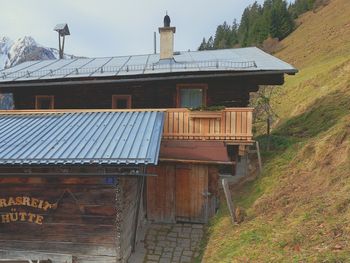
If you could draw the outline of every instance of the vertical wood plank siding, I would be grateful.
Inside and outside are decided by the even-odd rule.
[[[252,120],[253,108],[227,108],[221,111],[191,111],[187,109],[177,108],[179,109],[168,109],[166,113],[163,136],[163,139],[184,140],[227,140],[252,141]]]
[[[182,222],[191,222],[204,223],[215,214],[217,207],[217,201],[219,197],[219,171],[217,165],[187,164],[181,164],[161,162],[156,166],[147,167],[148,172],[157,174],[157,176],[151,177],[147,177],[147,218],[152,221],[157,222],[165,222],[172,223],[177,221]]]

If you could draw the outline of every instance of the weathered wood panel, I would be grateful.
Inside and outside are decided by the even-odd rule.
[[[58,178],[8,178],[0,178],[0,246],[2,250],[0,256],[4,256],[9,251],[27,251],[30,255],[50,253],[59,253],[70,255],[78,262],[116,262],[116,238],[115,219],[116,215],[115,202],[115,185],[106,184],[101,178],[89,178],[89,184],[84,184],[85,180],[81,178],[62,179]]]
[[[176,220],[179,221],[200,222],[202,223],[207,221],[208,217],[208,165],[176,165]]]
[[[219,197],[219,167],[216,165],[211,165],[209,166],[208,167],[208,219],[214,216],[216,212],[218,207]]]
[[[121,188],[122,193],[122,209],[123,213],[120,227],[121,231],[120,234],[121,238],[120,251],[121,251],[120,260],[122,262],[126,262],[131,254],[134,246],[140,237],[136,235],[135,228],[139,227],[143,218],[144,218],[142,205],[142,182],[143,178],[139,177],[139,178],[134,177],[132,178],[122,178],[119,180]],[[138,202],[141,205],[138,208]]]
[[[206,222],[209,217],[214,215],[217,207],[218,183],[218,169],[214,164],[213,166],[194,164],[182,165],[174,163],[161,163],[156,167],[148,168],[148,172],[157,174],[157,176],[147,178],[147,218],[154,221],[163,222],[173,222],[177,221],[190,222],[197,222],[201,223]]]
[[[168,222],[170,223],[175,221],[175,166],[170,164],[159,164],[161,165],[150,167],[147,169],[149,173],[153,173],[157,175],[156,177],[147,177],[147,215],[148,219],[157,222]]]

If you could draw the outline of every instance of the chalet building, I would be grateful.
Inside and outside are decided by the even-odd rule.
[[[166,15],[164,26],[160,28],[160,54],[96,58],[80,58],[24,62],[14,67],[0,71],[0,93],[13,93],[15,110],[0,112],[0,258],[13,258],[50,259],[55,262],[126,262],[138,239],[138,231],[144,219],[156,222],[190,222],[205,223],[217,211],[219,176],[224,170],[234,174],[237,162],[245,147],[253,143],[252,124],[252,109],[248,105],[250,92],[258,91],[259,85],[283,85],[285,74],[294,74],[298,71],[290,65],[254,47],[221,50],[174,52],[174,36],[176,28],[170,26],[170,19]]]

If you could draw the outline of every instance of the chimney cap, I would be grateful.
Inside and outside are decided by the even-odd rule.
[[[164,27],[170,27],[171,20],[166,11],[166,14],[164,18]]]

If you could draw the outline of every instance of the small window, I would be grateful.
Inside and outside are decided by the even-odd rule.
[[[203,106],[206,106],[206,86],[204,85],[188,85],[181,86],[183,85],[177,87],[177,107],[184,108],[195,108]]]
[[[54,109],[54,96],[50,95],[37,95],[35,99],[35,108],[38,109]]]
[[[113,95],[112,98],[112,108],[115,109],[130,109],[131,107],[131,95]]]

